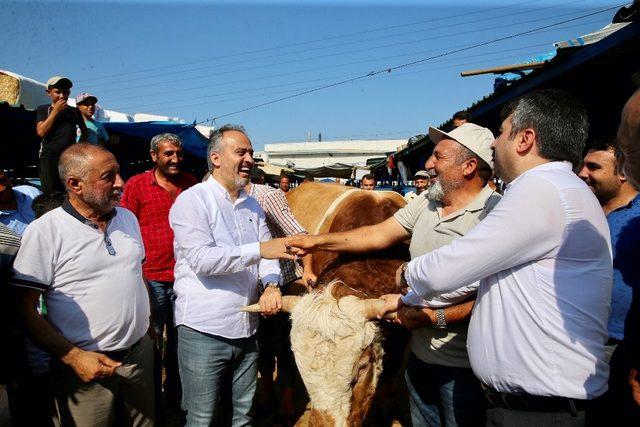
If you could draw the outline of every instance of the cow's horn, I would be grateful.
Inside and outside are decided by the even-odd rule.
[[[377,314],[381,311],[384,306],[384,301],[380,299],[362,299],[363,305],[363,309],[365,318],[370,320],[377,318]],[[397,314],[395,312],[384,314],[384,319],[393,319],[397,318]]]
[[[298,296],[286,295],[282,297],[282,311],[284,312],[291,313],[300,299],[302,297]],[[261,313],[262,311],[259,304],[253,304],[242,308],[241,307],[240,311],[254,313]]]

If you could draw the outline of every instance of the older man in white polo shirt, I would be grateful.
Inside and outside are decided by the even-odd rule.
[[[499,136],[493,144],[496,174],[508,184],[504,197],[488,216],[466,235],[445,246],[411,261],[404,272],[406,281],[414,292],[428,299],[481,280],[477,298],[470,324],[467,344],[472,370],[485,385],[490,405],[487,424],[509,426],[575,426],[584,424],[584,411],[588,401],[603,394],[607,390],[608,365],[605,359],[605,348],[612,284],[612,263],[609,231],[603,212],[591,190],[571,170],[580,163],[588,128],[585,109],[569,94],[560,91],[546,90],[527,94],[506,106]],[[398,296],[387,296],[387,310],[395,310],[404,303]]]
[[[149,297],[141,275],[144,249],[138,223],[132,213],[118,206],[123,184],[115,157],[105,149],[96,145],[81,143],[71,146],[62,153],[59,163],[60,176],[67,189],[68,199],[62,206],[47,213],[27,227],[14,266],[14,283],[19,296],[19,311],[27,330],[35,342],[54,356],[51,366],[52,390],[56,405],[56,425],[95,426],[125,425],[150,426],[154,422],[152,342],[146,334],[149,324]],[[39,315],[35,308],[41,293],[45,298],[48,313],[46,319]]]
[[[278,261],[263,259],[285,251],[284,239],[271,239],[264,213],[255,199],[248,196],[244,190],[249,181],[253,160],[253,147],[242,126],[226,125],[216,130],[211,136],[208,148],[208,161],[211,173],[207,180],[181,193],[170,210],[169,221],[174,232],[175,270],[175,320],[178,332],[178,359],[183,392],[183,408],[187,413],[187,426],[210,426],[216,417],[216,403],[223,392],[230,392],[233,407],[232,422],[233,426],[243,426],[252,424],[250,412],[256,389],[258,348],[256,334],[259,316],[241,312],[240,308],[259,300],[265,314],[274,314],[282,308],[280,270]],[[231,390],[222,390],[224,377],[228,372],[231,377]]]

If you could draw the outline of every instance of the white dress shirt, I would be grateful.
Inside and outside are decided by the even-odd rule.
[[[470,324],[467,344],[472,369],[482,382],[501,392],[568,397],[582,399],[597,397],[606,391],[609,371],[604,352],[612,286],[612,261],[609,229],[601,207],[590,189],[572,172],[570,163],[550,162],[528,170],[510,184],[503,198],[487,217],[464,236],[443,247],[410,262],[405,275],[412,289],[425,298],[448,292],[482,279]]]
[[[170,210],[169,221],[174,233],[174,249],[176,262],[174,288],[177,298],[175,304],[175,325],[184,325],[201,332],[228,338],[240,338],[252,336],[257,331],[258,315],[240,312],[241,307],[257,302],[259,295],[259,283],[279,282],[280,274],[278,260],[265,260],[261,258],[259,242],[269,240],[271,236],[267,227],[264,214],[257,201],[242,191],[234,203],[225,188],[211,176],[208,180],[182,192]]]

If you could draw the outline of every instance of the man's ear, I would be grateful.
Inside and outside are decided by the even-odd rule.
[[[476,158],[469,158],[465,163],[465,165],[463,171],[463,177],[467,177],[471,176],[474,172],[478,170],[478,162]]]
[[[78,177],[72,176],[71,176],[66,179],[65,183],[67,188],[72,192],[76,194],[80,194],[82,191],[81,181]]]
[[[215,167],[220,167],[221,164],[220,153],[216,152],[212,152],[210,156],[211,162]]]
[[[526,128],[520,132],[519,131],[519,136],[516,141],[516,153],[523,155],[529,152],[536,143],[537,136],[535,130],[531,128]]]
[[[158,158],[158,154],[152,150],[150,150],[150,155],[153,162],[156,163]]]

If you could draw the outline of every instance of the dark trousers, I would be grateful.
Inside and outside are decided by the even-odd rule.
[[[59,158],[41,158],[39,160],[39,172],[41,184],[41,189],[44,194],[50,194],[57,191],[64,192],[65,190],[60,179],[58,171],[58,164]]]
[[[156,402],[156,408],[159,412],[163,408],[162,391],[164,389],[167,407],[180,407],[181,393],[180,379],[178,371],[177,348],[177,336],[173,313],[175,296],[173,288],[173,282],[164,282],[149,280],[149,285],[151,292],[151,308],[153,317],[155,337],[154,355],[155,367],[154,371]],[[162,376],[163,366],[165,370],[165,380],[163,385]],[[163,336],[166,327],[166,342]]]
[[[274,316],[260,319],[260,324],[258,330],[258,341],[260,349],[258,361],[258,370],[263,377],[271,377],[276,368],[276,360],[277,362],[277,382],[282,387],[292,387],[295,376],[295,360],[291,349],[290,338],[291,325],[289,321],[289,315],[286,313],[280,313]]]
[[[579,410],[574,414],[567,412],[538,412],[517,410],[500,407],[492,407],[491,405],[487,411],[487,421],[486,425],[489,427],[497,426],[504,427],[547,427],[581,427],[585,425],[585,410]]]

